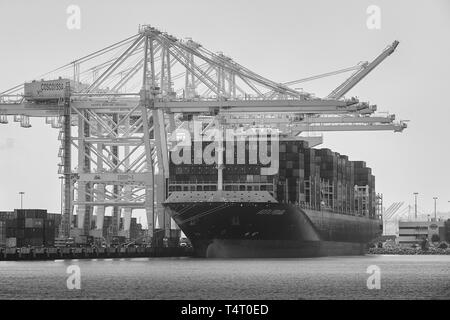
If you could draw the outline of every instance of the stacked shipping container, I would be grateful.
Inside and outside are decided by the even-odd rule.
[[[320,166],[320,171],[322,199],[325,206],[342,213],[352,213],[354,208],[353,202],[354,196],[354,171],[353,162],[348,160],[347,156],[336,153],[328,149],[317,149],[315,159],[316,165]]]
[[[356,199],[355,202],[356,210],[361,212],[366,212],[371,216],[375,215],[376,200],[375,185],[375,177],[376,176],[372,175],[371,168],[367,168],[365,162],[361,161],[357,161],[355,164],[355,185],[359,188],[364,195],[362,199]]]
[[[303,141],[280,141],[279,152],[279,171],[277,179],[277,199],[288,203],[299,204],[306,202],[305,195],[305,158],[304,151],[307,146],[307,142]]]
[[[5,246],[6,244],[6,221],[0,220],[0,246]]]
[[[4,230],[5,238],[4,245],[11,246],[24,247],[31,246],[35,247],[40,246],[53,246],[55,237],[55,222],[47,219],[47,211],[45,210],[16,209],[13,214],[9,215],[2,220],[0,224],[4,224]]]
[[[307,142],[294,140],[281,140],[279,146],[279,167],[278,174],[273,176],[261,176],[261,164],[249,163],[249,151],[254,151],[255,145],[247,141],[240,146],[235,142],[232,151],[235,161],[240,157],[244,159],[246,164],[227,164],[224,151],[223,181],[225,190],[241,191],[262,190],[270,188],[277,200],[281,202],[296,204],[318,210],[325,209],[347,214],[375,215],[375,178],[371,173],[371,169],[366,167],[365,161],[349,161],[348,157],[327,149],[315,149],[309,148]],[[185,185],[169,187],[169,191],[212,191],[217,190],[217,165],[208,165],[203,160],[202,164],[194,164],[194,150],[191,154],[191,164],[174,165],[171,161],[169,183],[191,182],[192,186]],[[194,184],[210,182],[209,186],[204,185],[201,187]],[[363,185],[367,193],[367,197],[360,192]],[[211,142],[203,143],[203,148]],[[225,141],[225,149],[229,147]]]
[[[321,193],[320,164],[316,164],[316,150],[308,148],[304,150],[305,172],[305,201],[307,205],[313,209],[320,209],[321,203]]]

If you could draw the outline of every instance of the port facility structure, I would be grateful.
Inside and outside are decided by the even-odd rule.
[[[293,139],[306,140],[313,146],[322,144],[322,136],[302,136],[303,132],[386,130],[400,132],[407,127],[405,121],[396,121],[394,114],[376,114],[377,106],[353,97],[345,98],[348,92],[383,61],[396,50],[397,40],[382,51],[374,60],[320,75],[282,83],[271,80],[252,71],[222,53],[213,52],[191,39],[180,39],[149,25],[141,25],[135,35],[75,60],[36,79],[0,92],[0,123],[18,122],[24,128],[31,128],[30,118],[40,117],[59,132],[60,145],[58,171],[63,181],[63,214],[60,231],[60,237],[97,236],[101,234],[106,207],[112,207],[114,235],[127,235],[133,209],[145,209],[148,223],[148,237],[152,238],[155,231],[155,222],[169,237],[171,228],[176,228],[162,205],[166,198],[169,164],[170,135],[188,119],[198,119],[209,122],[208,126],[233,127],[270,127]],[[347,72],[351,75],[326,97],[320,98],[292,87],[300,83]],[[73,213],[77,213],[77,224],[71,227]],[[91,217],[96,213],[96,226],[92,230]],[[122,227],[119,222],[122,215],[124,220]]]

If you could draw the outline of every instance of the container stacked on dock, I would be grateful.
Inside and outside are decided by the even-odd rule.
[[[44,230],[43,241],[45,246],[50,247],[54,246],[55,242],[55,222],[56,221],[47,219],[47,220],[44,221]]]
[[[46,210],[16,210],[17,218],[17,228],[16,230],[17,246],[23,247],[32,246],[40,246],[44,245],[44,221],[46,218],[47,214]]]
[[[17,209],[12,213],[2,218],[2,223],[4,223],[5,237],[5,247],[28,247],[53,246],[55,237],[55,221],[47,219],[47,210],[29,209]]]
[[[59,214],[51,213],[47,213],[47,219],[52,221],[52,223],[50,223],[54,225],[54,233],[56,237],[59,233],[59,229],[62,219],[62,215],[58,213]],[[51,225],[48,225],[49,229],[50,229]]]
[[[0,247],[5,246],[6,246],[6,221],[0,220]]]

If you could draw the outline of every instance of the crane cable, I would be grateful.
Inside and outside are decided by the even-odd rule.
[[[354,66],[347,68],[334,71],[309,77],[297,80],[286,82],[282,84],[287,85],[289,85],[287,86],[294,85],[300,83],[314,80],[325,77],[332,76],[343,73],[355,70],[359,70],[364,67],[367,63],[368,62],[363,62]]]
[[[106,53],[116,49],[130,42],[139,35],[134,35],[130,37],[118,42],[104,48],[95,52],[73,61],[55,69],[39,76],[36,78],[40,78],[55,72],[72,66],[76,63],[84,62],[92,59],[98,56]],[[23,86],[23,84],[20,84],[0,93],[0,96],[20,90]]]

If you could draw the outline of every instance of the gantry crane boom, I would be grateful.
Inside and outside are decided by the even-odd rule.
[[[235,126],[250,125],[264,127],[276,126],[292,132],[314,132],[337,131],[388,131],[401,132],[407,127],[406,123],[402,121],[394,123],[395,115],[381,116],[372,116],[350,115],[345,114],[328,116],[306,115],[302,115],[300,120],[297,116],[290,114],[279,114],[268,113],[255,116],[232,114],[228,117],[226,113],[221,113],[218,118],[224,125]]]
[[[232,100],[228,101],[220,100],[211,100],[209,101],[155,101],[154,107],[171,113],[216,113],[220,112],[233,113],[257,113],[274,111],[274,107],[279,112],[314,114],[339,114],[356,112],[367,109],[371,106],[351,100],[346,101],[338,100]],[[19,103],[0,103],[0,114],[7,115],[13,115],[17,114],[35,117],[44,117],[55,116],[60,114],[62,107],[55,103],[37,104],[28,101],[24,101]],[[85,109],[92,109],[114,112],[115,108],[118,111],[135,106],[139,103],[139,98],[122,97],[108,98],[107,96],[94,99],[78,98],[74,96],[71,102],[76,108]]]
[[[332,99],[339,99],[345,95],[348,92],[366,76],[390,55],[394,52],[400,41],[394,41],[391,45],[386,48],[380,55],[371,62],[363,67],[359,70],[354,73],[345,81],[328,95],[327,98]]]

